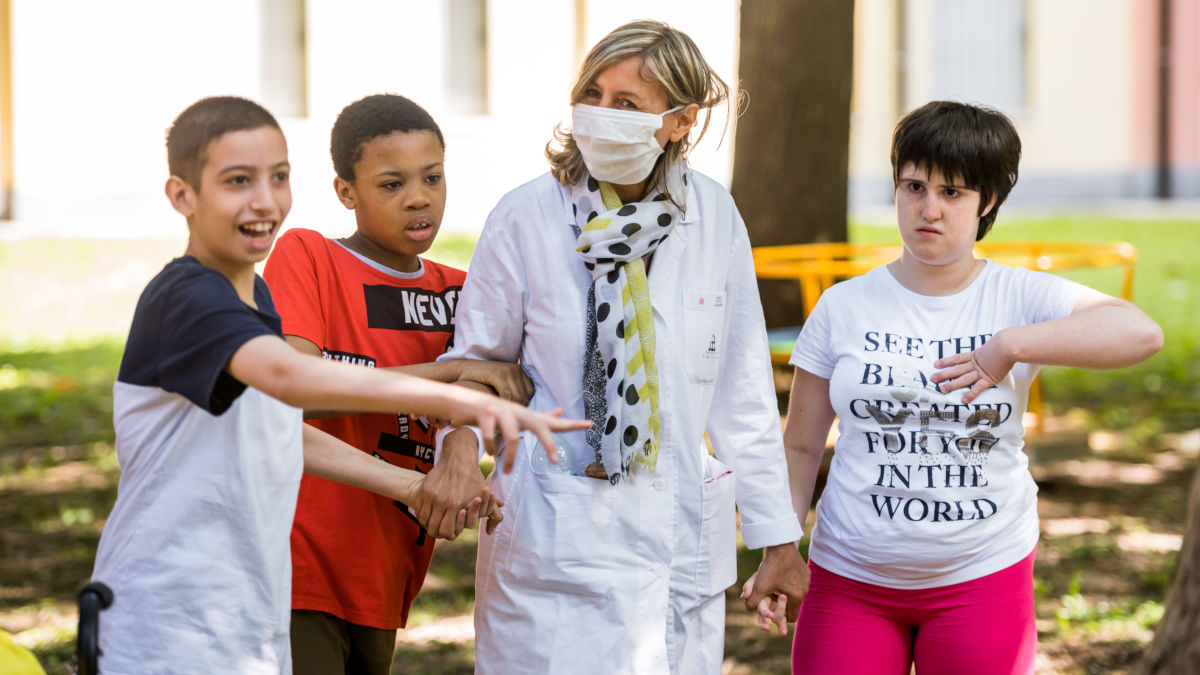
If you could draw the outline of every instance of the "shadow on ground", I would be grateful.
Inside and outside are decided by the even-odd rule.
[[[1193,455],[1170,450],[1139,457],[1120,452],[1100,453],[1088,447],[1086,433],[1076,431],[1048,436],[1031,444],[1033,470],[1039,482],[1043,535],[1035,570],[1040,651],[1038,673],[1123,672],[1146,644],[1173,572],[1183,526],[1187,491],[1197,461]],[[114,500],[119,474],[112,446],[104,441],[83,445],[0,449],[0,627],[34,650],[50,673],[71,673],[75,592],[89,575],[100,530]],[[470,614],[473,598],[474,532],[457,541],[440,543],[425,587],[415,603],[409,628],[401,632],[393,673],[451,674],[472,672],[474,655]],[[760,632],[742,609],[735,587],[729,590],[725,674],[788,673],[790,639]],[[758,552],[739,551],[740,578],[744,579],[757,564]]]

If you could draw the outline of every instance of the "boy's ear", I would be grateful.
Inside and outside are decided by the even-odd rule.
[[[352,210],[356,209],[356,195],[354,187],[352,184],[339,177],[334,177],[334,188],[339,200],[347,209]]]
[[[165,185],[165,192],[174,209],[182,215],[190,218],[194,213],[197,200],[196,192],[188,182],[177,176],[171,175]]]

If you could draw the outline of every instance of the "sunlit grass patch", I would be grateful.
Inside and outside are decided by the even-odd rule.
[[[103,340],[51,350],[12,351],[0,349],[0,468],[6,464],[6,451],[22,448],[80,444],[112,440],[112,388],[120,361],[123,343],[114,339]]]
[[[1067,633],[1079,631],[1092,634],[1099,634],[1110,640],[1126,637],[1144,642],[1150,639],[1150,630],[1163,618],[1164,605],[1157,600],[1114,602],[1107,599],[1085,597],[1080,591],[1082,572],[1076,572],[1067,593],[1060,598],[1060,606],[1055,613],[1060,632]]]
[[[475,249],[478,237],[474,233],[454,232],[440,232],[432,245],[425,255],[430,260],[461,269],[468,269],[470,260]]]

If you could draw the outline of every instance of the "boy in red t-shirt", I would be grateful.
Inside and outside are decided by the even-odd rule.
[[[332,130],[331,151],[335,171],[334,188],[341,203],[356,213],[357,229],[351,236],[336,241],[311,230],[293,229],[281,236],[263,271],[278,308],[287,341],[300,351],[369,367],[387,367],[446,382],[469,381],[488,385],[501,396],[525,403],[533,389],[517,365],[474,361],[432,362],[446,351],[453,336],[454,310],[466,273],[421,258],[435,238],[445,206],[444,139],[438,125],[424,109],[400,95],[374,95],[352,103],[341,112]],[[399,502],[306,474],[302,481],[291,539],[293,566],[291,641],[295,674],[389,673],[397,628],[404,626],[410,606],[426,575],[433,549],[433,534],[452,539],[462,526],[457,521],[458,510],[479,495],[484,483],[478,468],[447,462],[434,467],[434,425],[422,416],[370,414],[335,417],[307,410],[308,423],[388,463],[429,474],[420,490],[431,503],[418,514]]]

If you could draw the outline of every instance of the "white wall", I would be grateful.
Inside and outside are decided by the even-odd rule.
[[[175,115],[195,99],[219,93],[262,99],[260,3],[276,0],[208,0],[201,2],[154,0],[12,0],[15,205],[17,221],[0,224],[0,237],[49,235],[136,236],[181,234],[184,226],[161,195],[166,173],[163,133]],[[488,113],[470,116],[451,111],[446,90],[446,3],[410,0],[307,0],[307,116],[280,118],[290,144],[295,201],[288,223],[342,235],[354,226],[352,218],[334,199],[327,137],[336,115],[347,103],[375,92],[400,92],[428,108],[446,133],[449,199],[443,229],[477,231],[500,195],[546,170],[543,149],[556,123],[569,117],[568,96],[582,53],[607,32],[632,18],[659,18],[691,34],[717,72],[732,85],[737,83],[738,0],[491,0],[487,3]],[[1058,0],[1027,3],[1027,106],[1011,113],[1025,141],[1021,181],[1014,195],[1136,195],[1140,167],[1139,118],[1138,22],[1144,18],[1136,0]],[[851,115],[850,163],[852,204],[888,203],[891,192],[887,153],[892,127],[903,112],[897,79],[897,0],[859,0],[856,10],[855,83]],[[915,105],[931,98],[933,0],[907,0],[905,103]],[[721,107],[692,158],[694,166],[729,185],[734,131]]]
[[[150,203],[147,194],[160,194],[166,175],[165,131],[173,116],[194,99],[214,91],[253,96],[257,91],[257,52],[243,53],[232,46],[253,43],[258,37],[257,13],[251,12],[242,21],[229,19],[246,13],[238,0],[212,0],[202,12],[182,11],[178,5],[147,0],[128,0],[107,3],[12,0],[15,208],[20,219],[77,222],[81,228],[114,228],[123,220],[157,218],[163,228],[173,227],[165,197]]]
[[[178,235],[184,227],[161,194],[166,175],[164,133],[174,116],[198,97],[230,93],[262,100],[260,3],[250,0],[162,1],[12,0],[15,197],[16,222],[0,223],[0,236],[77,235],[104,236]],[[457,115],[447,110],[443,59],[446,32],[443,3],[408,0],[307,0],[308,114],[304,117],[281,117],[293,166],[294,207],[287,223],[341,235],[353,228],[353,217],[334,200],[328,134],[340,108],[363,96],[387,91],[406,95],[429,109],[446,134],[449,199],[443,229],[476,231],[500,195],[546,170],[543,149],[556,122],[569,116],[568,97],[581,53],[606,32],[633,18],[658,18],[689,32],[722,77],[736,83],[737,0],[698,3],[679,0],[622,0],[574,2],[559,0],[491,0],[489,4],[489,115]],[[718,152],[723,115],[693,155],[695,166],[727,184],[731,165],[732,127]],[[583,7],[586,46],[576,46],[576,7]]]

